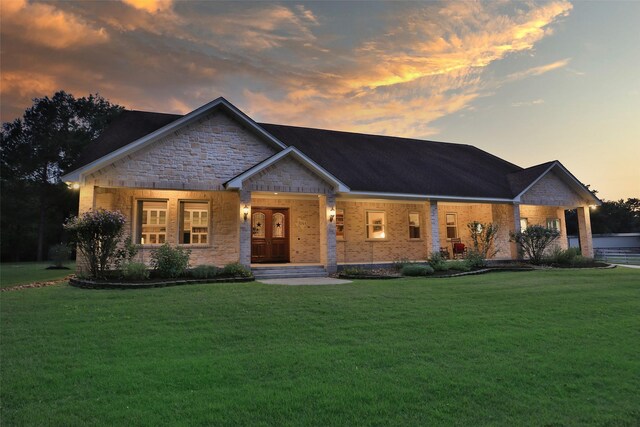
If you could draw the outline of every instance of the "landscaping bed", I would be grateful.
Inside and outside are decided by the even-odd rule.
[[[252,277],[225,277],[202,279],[185,278],[171,279],[152,279],[144,281],[133,281],[129,282],[113,280],[97,280],[83,279],[74,277],[69,280],[69,284],[72,286],[85,289],[134,289],[155,288],[193,284],[218,283],[250,282],[256,280]]]

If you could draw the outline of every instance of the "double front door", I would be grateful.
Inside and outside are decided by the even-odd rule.
[[[251,218],[252,234],[251,243],[251,263],[266,263],[289,262],[289,210],[286,208],[253,208]]]

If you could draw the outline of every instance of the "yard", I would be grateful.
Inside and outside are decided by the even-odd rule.
[[[145,290],[109,291],[83,290],[64,285],[0,293],[2,365],[1,409],[2,425],[423,425],[427,424],[492,425],[637,425],[640,421],[640,270],[618,268],[614,270],[576,270],[499,273],[450,279],[402,279],[390,281],[359,281],[349,285],[308,287],[267,286],[258,283],[201,285]]]

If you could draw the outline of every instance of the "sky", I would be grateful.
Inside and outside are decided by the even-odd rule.
[[[558,159],[580,180],[595,189],[603,200],[640,196],[640,2],[551,1],[361,2],[208,2],[161,0],[71,1],[53,2],[2,0],[0,7],[0,111],[2,123],[17,118],[36,99],[63,89],[78,97],[96,93],[129,109],[185,114],[222,95],[256,121],[471,144],[523,167]]]

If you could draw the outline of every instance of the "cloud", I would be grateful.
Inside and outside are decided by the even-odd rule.
[[[508,82],[514,81],[533,76],[537,76],[560,68],[566,67],[570,63],[570,58],[561,60],[540,66],[534,67],[508,75],[505,81]]]
[[[542,99],[536,99],[531,101],[527,101],[515,102],[510,105],[513,107],[517,107],[528,106],[539,105],[544,104],[545,101]]]
[[[162,12],[171,9],[173,4],[173,0],[121,0],[126,4],[140,10],[143,10],[149,13],[154,14]]]
[[[1,8],[2,14],[2,35],[18,35],[32,43],[56,49],[75,48],[105,43],[109,41],[109,36],[104,28],[95,28],[85,22],[74,15],[63,11],[50,4],[38,3],[29,3],[25,0],[3,0]]]
[[[334,15],[318,13],[313,2],[310,6],[289,4],[216,2],[110,2],[2,3],[3,85],[2,119],[20,113],[33,96],[43,96],[61,88],[81,95],[98,91],[109,99],[131,108],[184,113],[222,94],[258,120],[375,133],[414,136],[434,135],[436,119],[470,108],[472,102],[496,87],[488,84],[486,70],[493,63],[511,55],[532,50],[537,42],[551,33],[551,25],[571,11],[571,4],[560,0],[543,3],[454,2],[450,3],[404,3],[391,7],[352,10],[367,23],[367,31],[354,31],[341,25],[338,6]],[[54,54],[45,41],[33,42],[26,30],[30,25],[21,14],[35,11],[45,16],[42,7],[80,28],[76,31],[87,39],[74,43],[64,39]],[[525,78],[562,66],[555,63],[516,73],[509,78]],[[6,16],[20,16],[15,24],[6,23]],[[349,4],[343,4],[345,12],[354,8]]]

